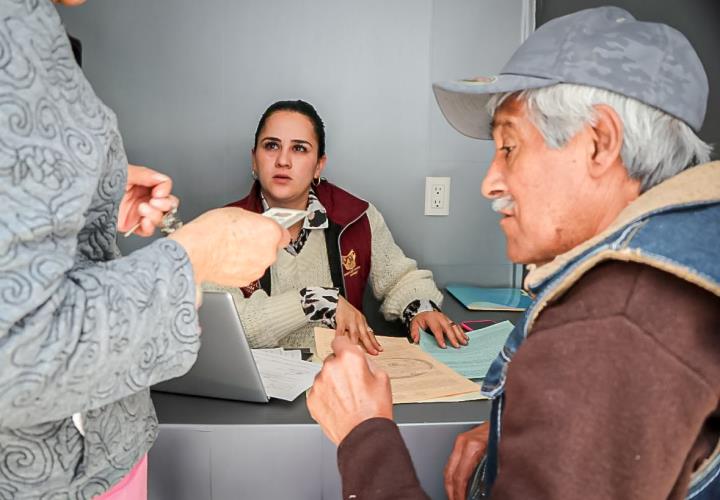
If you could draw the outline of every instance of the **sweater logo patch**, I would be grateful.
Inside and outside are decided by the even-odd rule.
[[[345,271],[344,274],[345,277],[352,277],[356,276],[359,272],[360,266],[357,265],[356,260],[357,255],[354,249],[351,249],[347,255],[342,255],[342,264]]]

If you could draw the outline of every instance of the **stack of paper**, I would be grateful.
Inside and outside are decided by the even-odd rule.
[[[292,401],[312,386],[315,375],[320,371],[320,365],[302,360],[300,350],[285,350],[281,348],[276,349],[253,349],[252,353],[266,392],[269,397]]]
[[[463,377],[424,352],[416,345],[409,343],[405,338],[377,336],[384,350],[377,356],[366,355],[369,360],[388,373],[392,387],[393,403],[409,403],[422,402],[433,399],[477,393],[478,389],[477,385]],[[335,331],[323,328],[315,328],[315,336],[317,356],[323,361],[332,352],[331,343],[335,336]]]
[[[254,355],[259,352],[264,353],[271,353],[280,355],[289,359],[302,360],[302,351],[298,349],[285,349],[281,347],[276,348],[269,348],[255,349],[251,349]]]
[[[439,347],[434,336],[421,330],[420,341],[420,346],[422,350],[467,378],[472,379],[479,379],[484,378],[490,366],[504,345],[510,333],[514,327],[508,320],[487,327],[469,332],[469,341],[467,345],[457,349],[449,346],[445,349]]]

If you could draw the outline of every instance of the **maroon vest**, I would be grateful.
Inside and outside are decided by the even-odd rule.
[[[329,226],[325,231],[326,246],[333,284],[352,305],[361,311],[364,293],[370,271],[371,259],[371,240],[372,236],[369,221],[366,213],[369,203],[324,180],[313,188],[319,200],[327,211]],[[242,208],[258,213],[263,212],[259,184],[256,180],[247,197],[227,205]],[[263,278],[241,289],[247,298],[260,288],[271,294],[270,271],[268,268]]]

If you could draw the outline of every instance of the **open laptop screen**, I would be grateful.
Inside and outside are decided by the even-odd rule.
[[[226,292],[205,291],[203,297],[203,302],[198,314],[200,325],[202,329],[201,346],[196,363],[185,375],[153,386],[152,390],[210,397],[255,402],[267,402],[269,398],[266,393],[231,295]]]

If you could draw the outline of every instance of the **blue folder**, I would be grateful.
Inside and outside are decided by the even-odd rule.
[[[448,342],[446,349],[440,348],[434,336],[421,329],[420,342],[420,347],[427,353],[465,377],[471,379],[483,379],[490,366],[500,352],[513,328],[513,324],[508,321],[504,321],[484,328],[468,332],[469,342],[466,346],[455,349]]]
[[[486,288],[469,285],[455,284],[447,284],[446,289],[450,293],[468,309],[472,310],[501,311],[523,311],[531,304],[532,300],[526,292],[520,289],[512,288]]]

